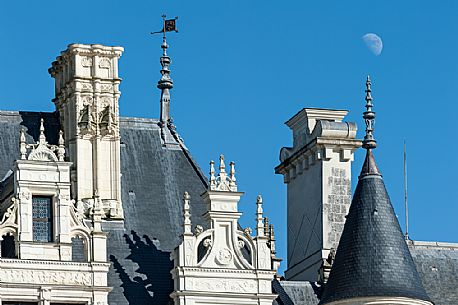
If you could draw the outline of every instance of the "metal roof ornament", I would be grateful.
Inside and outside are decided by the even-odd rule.
[[[160,103],[161,107],[160,122],[161,129],[167,126],[170,128],[174,129],[173,122],[170,116],[170,94],[169,90],[173,88],[173,81],[170,76],[170,69],[171,59],[167,54],[167,50],[168,46],[166,38],[166,33],[173,31],[178,32],[176,25],[177,16],[173,19],[166,19],[166,15],[162,15],[163,21],[163,27],[161,31],[151,32],[151,34],[163,33],[163,41],[160,47],[163,49],[163,53],[160,59],[160,63],[162,67],[160,71],[162,77],[158,82],[157,86],[161,91],[161,98]]]
[[[366,149],[372,149],[376,148],[377,144],[373,136],[374,127],[375,123],[375,118],[376,112],[372,111],[373,103],[372,105],[371,86],[371,81],[369,76],[367,76],[366,85],[366,91],[365,89],[366,95],[365,99],[367,104],[365,106],[367,110],[363,113],[363,117],[365,121],[366,127],[366,134],[365,134],[362,146]]]

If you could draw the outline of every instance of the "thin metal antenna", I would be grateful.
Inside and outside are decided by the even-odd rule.
[[[405,227],[406,225],[405,232],[405,239],[408,240],[409,240],[409,231],[408,233],[409,227],[409,223],[408,204],[408,189],[407,170],[407,159],[406,146],[406,142],[404,139],[404,181],[405,201]]]

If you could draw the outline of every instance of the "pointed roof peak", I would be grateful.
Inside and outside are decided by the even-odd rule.
[[[360,179],[361,179],[367,176],[382,176],[378,167],[376,163],[375,158],[372,152],[372,149],[368,149],[366,153],[366,155],[362,168],[359,178]]]
[[[366,127],[366,134],[365,134],[362,146],[366,149],[373,149],[377,147],[376,141],[373,136],[374,127],[375,123],[375,117],[376,113],[372,109],[373,106],[372,101],[373,99],[371,95],[372,90],[371,87],[371,81],[369,76],[367,76],[366,85],[366,91],[365,89],[366,95],[365,99],[366,101],[366,111],[362,114],[365,121]]]

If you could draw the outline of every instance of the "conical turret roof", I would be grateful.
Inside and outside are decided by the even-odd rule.
[[[366,156],[342,234],[328,281],[319,304],[327,304],[335,301],[366,297],[404,297],[431,302],[422,284],[399,224],[393,208],[382,177],[375,161],[372,150],[376,146],[374,138],[366,135],[365,140],[369,137],[368,145],[363,145],[367,150]],[[370,128],[376,113],[372,113],[372,122],[366,122]]]

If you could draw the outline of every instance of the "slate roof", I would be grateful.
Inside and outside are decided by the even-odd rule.
[[[420,277],[406,243],[392,206],[382,178],[376,166],[371,150],[368,148],[365,162],[355,192],[336,254],[327,285],[324,289],[322,298],[319,304],[326,304],[339,300],[345,300],[359,297],[386,296],[406,297],[420,300],[431,301],[422,285]]]
[[[458,244],[428,242],[408,241],[410,252],[415,262],[418,271],[422,279],[422,283],[435,305],[447,305],[458,304]]]
[[[274,280],[272,283],[273,292],[279,295],[275,301],[274,305],[316,305],[319,301],[319,297],[321,293],[321,287],[315,283],[304,281],[282,281]]]
[[[196,164],[184,146],[177,145],[169,148],[162,147],[159,128],[156,120],[135,118],[120,118],[121,144],[121,192],[125,221],[105,221],[102,228],[108,232],[108,258],[112,263],[108,277],[108,285],[113,287],[113,291],[109,294],[109,305],[140,304],[168,305],[170,301],[169,295],[173,290],[173,284],[170,272],[173,266],[170,256],[171,251],[179,244],[182,227],[182,197],[185,190],[191,194],[191,211],[193,224],[203,223],[201,216],[206,209],[200,195],[205,191],[207,182]],[[19,132],[21,124],[27,127],[27,140],[30,144],[38,138],[40,117],[44,117],[45,135],[51,144],[56,144],[59,128],[59,119],[56,113],[0,111],[0,180],[6,174],[19,154]]]

